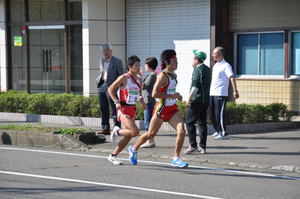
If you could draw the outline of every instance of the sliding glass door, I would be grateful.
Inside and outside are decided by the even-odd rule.
[[[11,0],[8,5],[9,31],[10,44],[7,49],[10,55],[9,74],[10,89],[23,90],[32,93],[46,92],[51,93],[60,93],[64,92],[71,93],[82,93],[83,88],[82,47],[82,0]]]
[[[49,92],[54,93],[65,92],[65,67],[64,56],[65,52],[64,41],[64,36],[65,28],[62,24],[61,26],[29,26],[29,48],[30,82],[31,93],[42,92]]]

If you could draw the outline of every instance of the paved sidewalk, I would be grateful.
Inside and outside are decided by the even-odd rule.
[[[270,133],[256,134],[244,134],[231,136],[229,140],[219,141],[214,140],[211,135],[208,138],[207,154],[201,154],[197,153],[192,155],[188,155],[182,154],[182,157],[187,160],[200,163],[211,163],[234,166],[263,169],[271,169],[296,172],[300,172],[300,129],[290,131],[283,131]],[[163,132],[163,135],[158,135],[155,139],[157,147],[150,149],[143,149],[139,150],[139,156],[142,158],[171,158],[174,150],[175,135],[171,133],[167,134]],[[113,143],[106,143],[94,147],[92,150],[102,152],[109,152],[117,145]],[[188,139],[187,136],[184,145],[184,151],[188,146]]]
[[[208,143],[207,154],[199,154],[188,155],[182,154],[182,157],[188,161],[200,163],[211,163],[223,165],[243,167],[249,168],[281,170],[300,173],[300,129],[291,130],[265,133],[255,134],[248,134],[232,135],[229,140],[219,141],[214,140],[210,135],[208,138]],[[172,158],[176,136],[174,132],[160,132],[156,138],[155,137],[157,147],[152,149],[141,149],[138,156],[142,159],[154,159],[159,158],[164,159],[168,159]],[[117,144],[108,142],[106,143],[93,146],[90,151],[105,153],[109,154]],[[188,139],[187,136],[184,145],[184,151],[188,146]],[[125,157],[127,154],[127,150],[124,150],[121,155]],[[8,124],[8,122],[0,121],[0,125],[4,124]],[[13,124],[27,124],[25,123],[17,123],[9,122]],[[41,125],[40,123],[36,123],[32,125]],[[75,126],[78,127],[85,127],[83,126]],[[50,126],[46,124],[42,124],[43,125]]]

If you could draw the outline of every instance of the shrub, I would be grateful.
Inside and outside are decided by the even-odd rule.
[[[67,94],[50,94],[46,93],[30,94],[20,91],[11,90],[7,92],[0,92],[0,112],[7,112],[26,113],[37,114],[60,115],[72,116],[91,117],[101,117],[98,100],[98,96],[86,97],[81,95]],[[287,108],[287,106],[281,103],[275,103],[264,106],[259,104],[252,105],[244,104],[236,104],[232,102],[228,102],[227,105],[226,114],[228,114],[228,124],[254,123],[275,122],[279,121],[282,119],[286,121],[290,121],[292,117],[292,113]],[[185,118],[187,113],[187,107],[185,102],[179,102],[177,103],[179,111],[183,118]],[[141,104],[137,103],[136,120],[144,120],[143,108]]]
[[[61,128],[55,132],[59,134],[70,135],[74,135],[75,133],[79,133],[84,132],[85,129],[77,128]]]
[[[28,94],[24,92],[12,90],[13,91],[5,92],[0,92],[0,111],[5,112],[12,112],[21,113],[25,111],[27,109],[29,102],[28,103],[29,98],[29,94]]]

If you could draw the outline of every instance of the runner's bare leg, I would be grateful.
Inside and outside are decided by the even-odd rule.
[[[122,124],[123,124],[125,128],[120,130],[119,129],[119,134],[124,136],[123,137],[119,142],[118,145],[115,149],[112,154],[117,155],[124,149],[131,139],[139,134],[139,130],[135,123],[134,119],[131,119],[129,116],[125,115],[122,114],[121,117]]]
[[[163,120],[160,119],[155,116],[153,116],[150,122],[149,128],[147,132],[140,136],[134,145],[133,148],[136,152],[140,147],[140,146],[146,142],[146,141],[155,137],[161,127],[162,123],[163,125]]]
[[[169,120],[169,124],[176,130],[177,134],[175,146],[174,157],[180,157],[180,153],[185,139],[186,132],[184,126],[184,122],[182,118],[181,117],[179,112],[177,112],[177,113],[173,115],[173,117]]]

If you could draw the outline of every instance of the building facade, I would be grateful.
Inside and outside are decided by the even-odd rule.
[[[126,57],[134,54],[140,57],[143,62],[148,56],[154,56],[158,58],[163,49],[171,48],[177,51],[179,64],[177,72],[179,84],[177,89],[187,98],[192,71],[192,49],[198,49],[207,53],[206,65],[212,65],[213,61],[210,57],[210,53],[215,46],[224,46],[227,52],[226,59],[231,63],[236,74],[240,97],[237,103],[253,103],[268,104],[274,102],[281,102],[288,105],[291,110],[300,112],[300,11],[300,1],[294,0],[174,0],[9,0],[0,0],[0,85],[2,91],[13,89],[26,91],[31,93],[44,92],[59,93],[63,92],[84,94],[86,96],[97,94],[95,82],[99,69],[99,60],[101,56],[101,43],[112,43],[114,55],[121,58],[125,67]]]
[[[227,53],[226,57],[232,65],[237,76],[237,83],[239,92],[241,97],[237,100],[238,103],[263,104],[277,103],[277,102],[286,104],[292,110],[298,112],[300,111],[300,50],[300,11],[300,1],[294,0],[250,0],[228,0],[220,1],[214,0],[216,10],[215,15],[212,16],[212,24],[215,22],[217,31],[211,35],[211,40],[215,40],[218,45],[223,45],[227,49]]]

